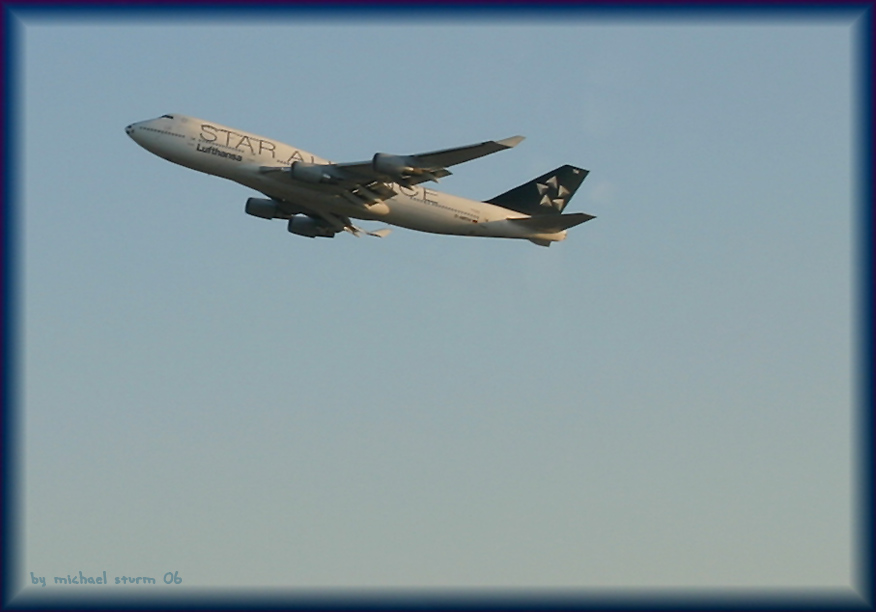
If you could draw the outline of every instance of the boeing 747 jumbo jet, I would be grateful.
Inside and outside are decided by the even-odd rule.
[[[351,219],[371,220],[420,231],[442,234],[526,239],[542,247],[566,239],[566,230],[595,217],[584,213],[561,214],[589,171],[565,165],[482,203],[421,187],[421,183],[438,180],[451,174],[447,167],[513,147],[523,140],[521,136],[415,155],[376,153],[370,161],[337,164],[277,141],[191,117],[171,114],[127,126],[126,133],[139,145],[158,156],[182,166],[238,182],[267,196],[248,198],[244,212],[260,218],[288,220],[288,231],[301,236],[330,238],[341,231],[383,237],[391,230],[364,231],[352,224]]]

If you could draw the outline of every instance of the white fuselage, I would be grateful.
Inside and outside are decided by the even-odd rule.
[[[227,127],[205,120],[175,114],[133,124],[125,128],[128,135],[145,149],[167,160],[189,168],[237,182],[275,199],[297,204],[307,209],[358,219],[375,220],[410,229],[431,233],[493,237],[520,238],[559,241],[565,239],[567,232],[535,233],[518,224],[507,222],[513,218],[527,218],[527,215],[490,204],[446,194],[419,185],[410,187],[390,184],[398,195],[372,205],[351,202],[336,194],[322,192],[305,183],[298,184],[275,173],[264,173],[264,167],[288,168],[295,161],[327,165],[332,162],[307,152],[271,139]]]

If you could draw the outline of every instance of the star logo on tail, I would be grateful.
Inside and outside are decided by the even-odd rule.
[[[537,189],[542,197],[539,203],[542,206],[554,208],[561,212],[566,203],[566,198],[572,193],[559,183],[557,176],[553,176],[544,183],[536,183]]]

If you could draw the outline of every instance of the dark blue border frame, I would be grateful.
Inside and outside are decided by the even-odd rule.
[[[874,529],[876,510],[874,506],[874,481],[876,474],[874,467],[874,410],[876,406],[874,390],[874,312],[873,280],[874,276],[874,220],[873,157],[874,138],[873,105],[873,58],[874,6],[871,2],[857,24],[857,69],[854,76],[859,88],[854,118],[859,126],[858,141],[854,143],[859,161],[857,169],[859,213],[857,219],[856,254],[859,265],[856,322],[860,331],[857,350],[858,367],[856,385],[858,405],[854,412],[852,442],[857,496],[852,506],[854,513],[853,532],[858,534],[860,546],[857,550],[853,549],[857,588],[872,610],[874,605],[876,575],[876,535]]]
[[[18,387],[19,374],[18,301],[18,234],[15,230],[18,224],[17,212],[19,167],[17,161],[11,153],[19,139],[17,132],[18,105],[14,95],[19,89],[19,77],[14,52],[18,44],[19,29],[4,3],[0,12],[3,52],[1,63],[3,92],[2,152],[0,156],[3,168],[2,191],[2,215],[0,219],[0,228],[2,260],[0,264],[0,281],[2,285],[2,317],[0,343],[2,347],[2,365],[0,417],[0,481],[2,485],[2,499],[0,503],[0,548],[0,606],[5,607],[10,598],[9,585],[14,584],[17,573],[16,563],[21,557],[20,531],[15,528],[21,515],[21,444],[16,432],[20,431]]]
[[[671,3],[655,1],[535,4],[528,0],[510,3],[483,1],[471,4],[453,0],[409,5],[401,2],[368,3],[348,0],[286,4],[282,2],[238,3],[106,2],[0,2],[0,27],[3,44],[2,73],[4,109],[2,127],[3,147],[2,218],[2,367],[2,473],[2,565],[0,571],[0,608],[13,610],[102,609],[349,609],[570,610],[585,609],[616,610],[638,609],[655,610],[875,610],[876,600],[874,520],[874,405],[873,238],[874,232],[873,169],[873,2],[826,3],[822,1],[709,3],[705,2]],[[855,81],[858,88],[854,117],[859,129],[853,159],[858,160],[855,253],[858,266],[855,322],[859,331],[854,374],[857,408],[854,412],[852,440],[855,493],[852,522],[857,547],[853,546],[854,592],[830,594],[805,590],[657,589],[593,591],[413,590],[395,591],[363,590],[298,592],[279,590],[216,590],[188,592],[179,598],[151,597],[135,601],[117,597],[76,597],[64,599],[31,599],[16,602],[10,585],[20,584],[21,520],[21,457],[19,388],[20,322],[18,240],[19,165],[14,153],[20,150],[19,119],[22,115],[18,53],[22,26],[15,14],[49,14],[62,19],[109,17],[203,18],[205,10],[213,18],[237,16],[242,10],[257,16],[279,10],[335,19],[339,17],[374,18],[522,19],[555,19],[566,14],[613,17],[634,15],[651,19],[751,18],[825,18],[837,15],[857,15]]]

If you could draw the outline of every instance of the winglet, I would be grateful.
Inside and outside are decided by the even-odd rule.
[[[513,148],[525,139],[525,136],[516,136],[497,141],[496,143],[504,147],[509,148]]]

